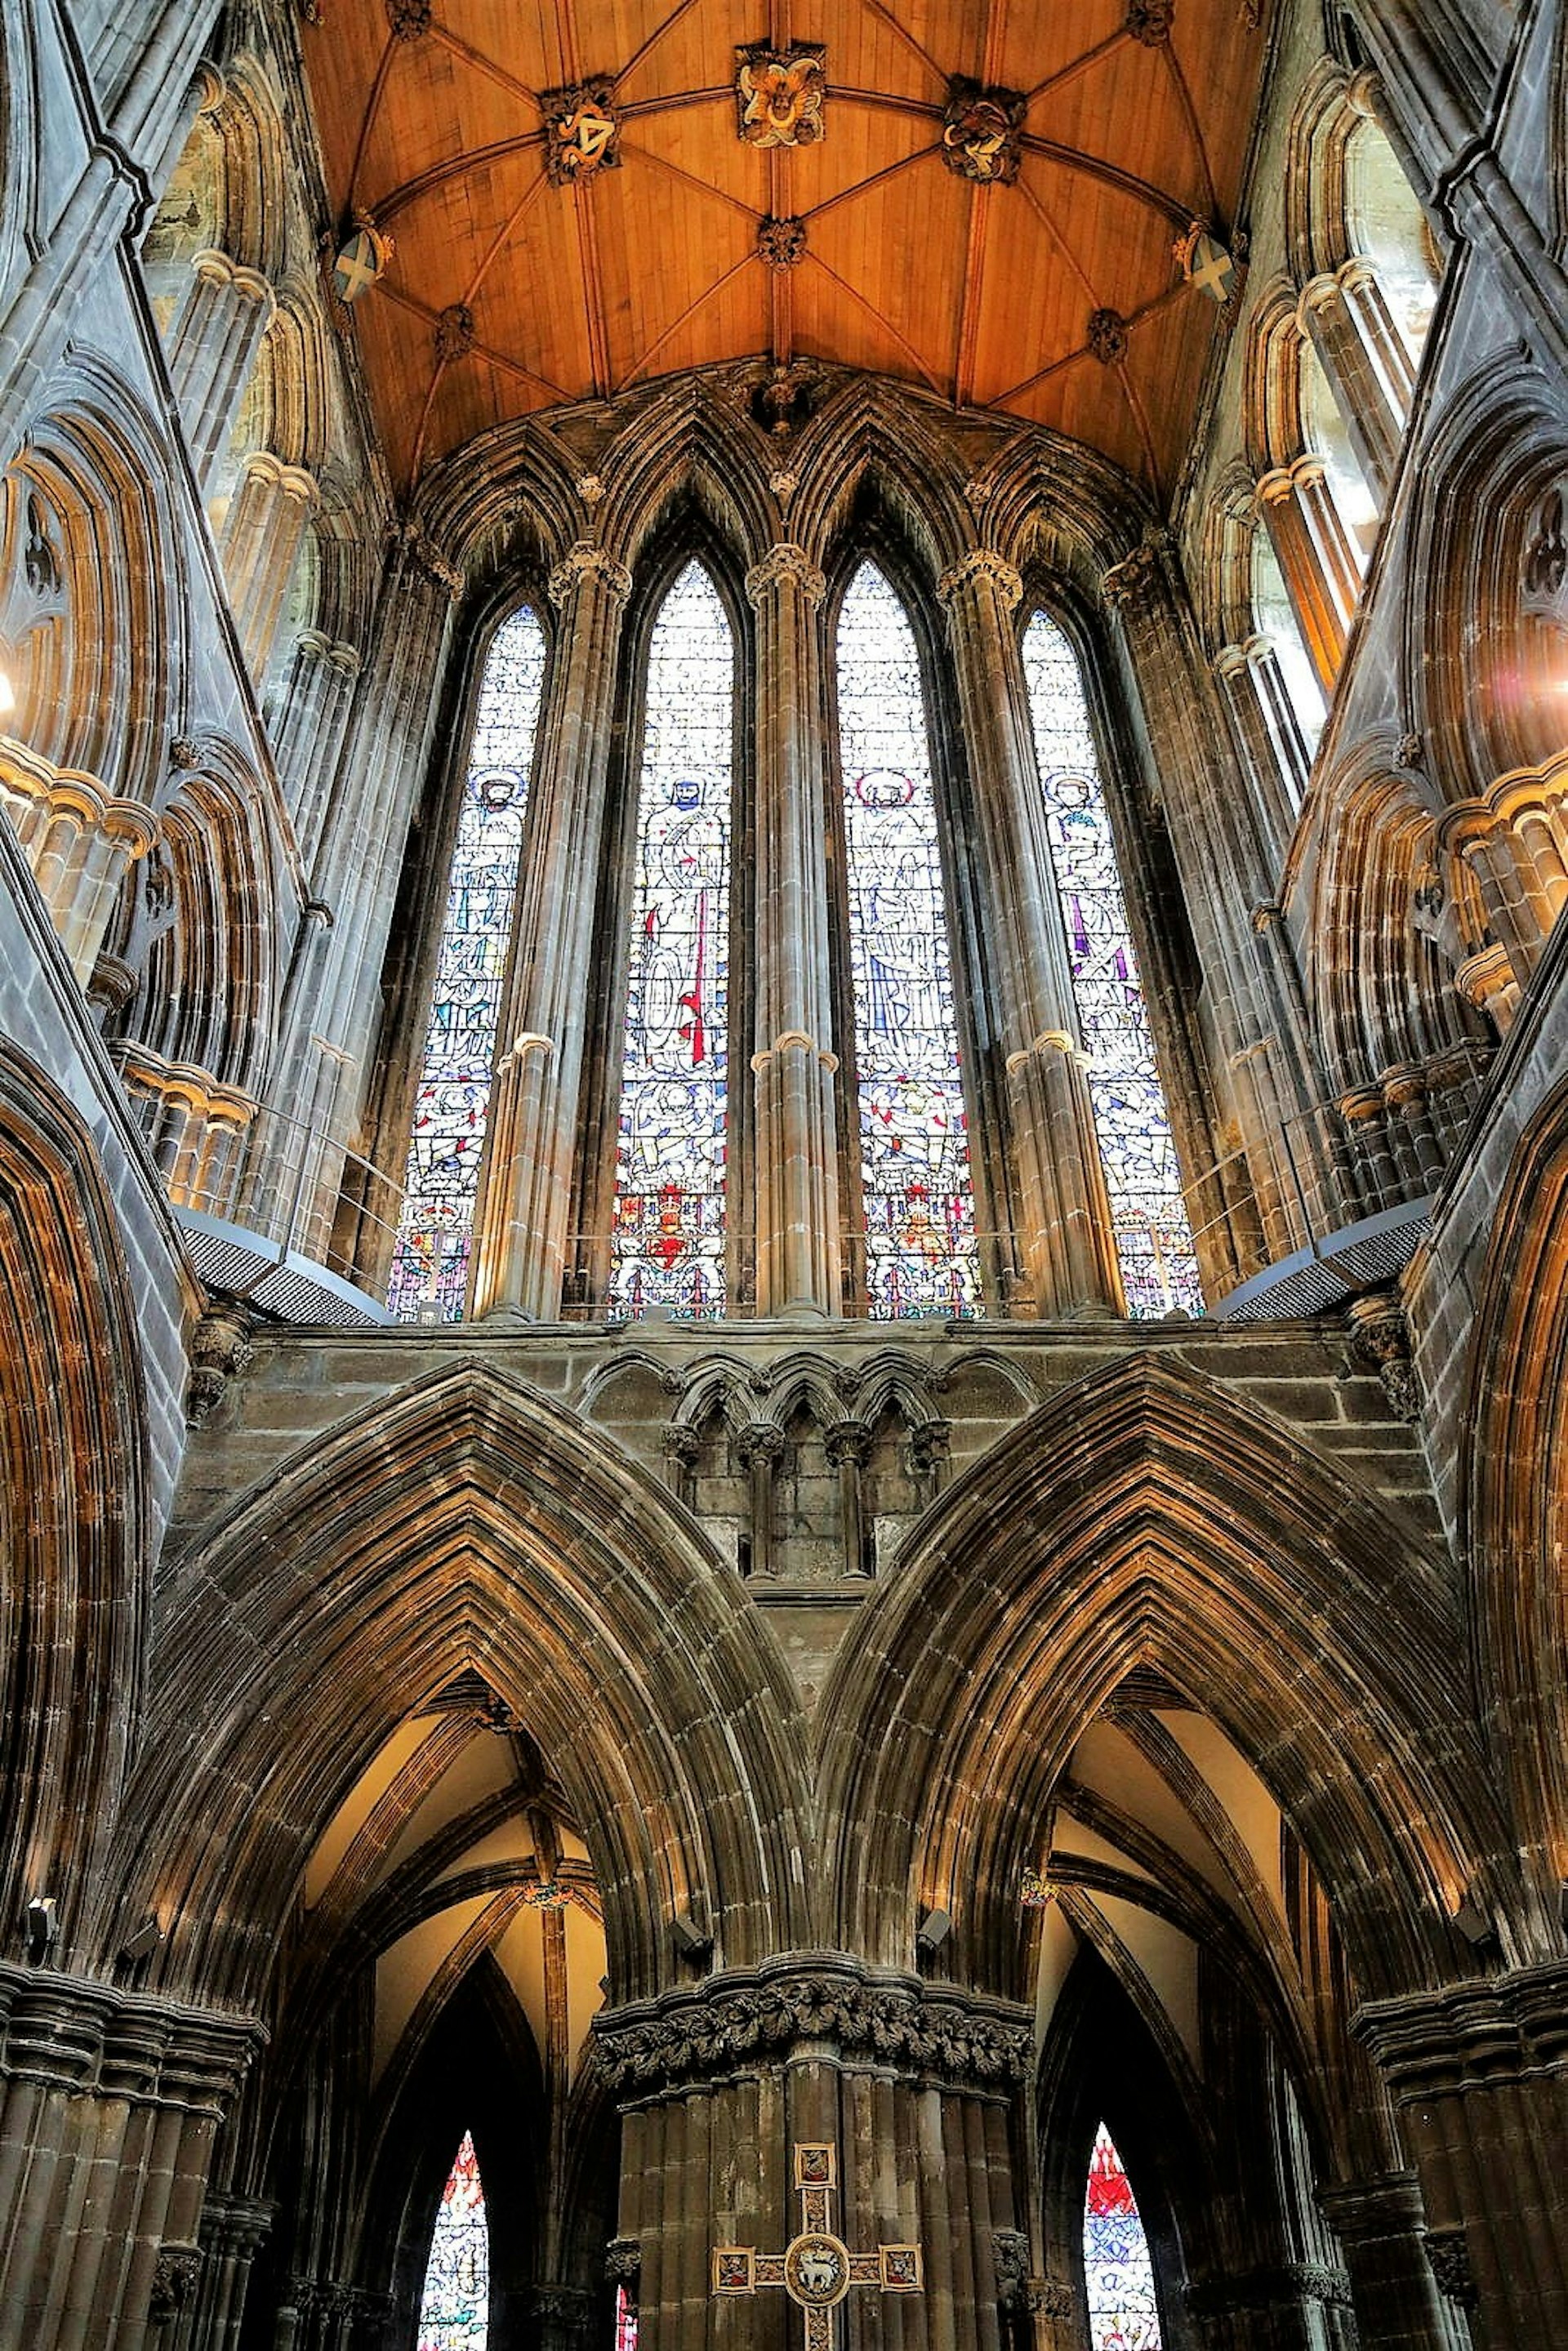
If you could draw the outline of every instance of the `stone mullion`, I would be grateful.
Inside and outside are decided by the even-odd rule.
[[[1460,2338],[1452,2323],[1452,2309],[1440,2295],[1424,2244],[1424,2210],[1415,2173],[1391,2173],[1371,2180],[1344,2183],[1320,2193],[1318,2202],[1338,2242],[1350,2280],[1360,2351],[1459,2351]]]
[[[1403,408],[1387,379],[1388,351],[1371,347],[1353,303],[1343,272],[1326,273],[1311,280],[1301,293],[1298,314],[1302,331],[1311,337],[1357,457],[1380,508],[1386,501],[1398,464],[1409,390],[1406,370]],[[1360,268],[1358,308],[1374,326],[1366,265],[1346,265],[1347,269]],[[1392,322],[1384,319],[1389,336],[1393,335]]]
[[[1214,669],[1235,724],[1236,732],[1256,789],[1255,798],[1270,862],[1276,871],[1282,870],[1310,775],[1311,756],[1283,681],[1272,646],[1263,637],[1253,637],[1241,643],[1226,646],[1215,659]]]
[[[210,249],[196,254],[192,260],[193,280],[167,339],[169,371],[199,489],[205,493],[225,448],[263,337],[277,309],[273,288],[260,273],[239,266],[221,251]]]
[[[284,599],[296,563],[308,518],[319,497],[315,480],[302,469],[284,465],[267,452],[257,453],[249,459],[225,523],[222,556],[233,617],[246,663],[253,679],[259,682],[266,669]]]
[[[1302,637],[1325,697],[1331,697],[1343,663],[1350,624],[1359,591],[1359,574],[1350,542],[1335,507],[1321,459],[1304,455],[1291,464],[1263,475],[1256,490],[1283,578],[1294,606]]]
[[[306,872],[312,869],[325,820],[327,802],[337,778],[345,735],[351,716],[354,691],[363,664],[357,650],[347,643],[333,642],[319,630],[305,630],[297,641],[278,701],[272,732],[275,758],[294,821],[296,840]]]
[[[533,775],[513,937],[504,993],[485,1175],[475,1238],[473,1312],[550,1321],[559,1312],[568,1245],[583,1045],[582,1010],[593,983],[595,912],[606,815],[611,721],[622,614],[632,582],[623,567],[583,541],[551,575],[549,593],[564,615]]]
[[[1019,644],[1012,617],[1022,594],[1019,573],[997,556],[980,550],[944,573],[940,590],[947,609],[975,807],[982,900],[990,914],[1012,1144],[1025,1231],[1020,1237],[1038,1316],[1051,1318],[1094,1306],[1116,1314],[1125,1311],[1111,1213],[1088,1089]]]
[[[798,546],[779,544],[747,575],[746,592],[758,615],[756,694],[754,1029],[757,1307],[759,1315],[836,1315],[841,1311],[836,1080],[829,947],[830,924],[821,693],[823,575]]]

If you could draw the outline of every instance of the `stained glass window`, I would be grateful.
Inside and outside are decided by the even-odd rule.
[[[1071,644],[1056,621],[1040,612],[1025,632],[1023,653],[1038,763],[1083,1043],[1089,1061],[1088,1080],[1129,1312],[1135,1317],[1159,1316],[1178,1308],[1201,1315],[1204,1304],[1171,1129],[1159,1079],[1079,664]]]
[[[886,577],[869,561],[856,572],[844,599],[838,632],[837,665],[870,1312],[874,1316],[962,1315],[976,1311],[979,1290],[973,1199],[938,839],[938,820],[915,643],[908,618]]]
[[[637,2351],[638,2335],[638,2316],[636,2308],[630,2300],[625,2286],[618,2284],[616,2290],[615,2318],[613,2351]]]
[[[418,2351],[486,2351],[488,2330],[489,2276],[487,2224],[477,2162],[471,2135],[465,2135],[444,2188],[437,2213],[422,2297],[417,2338]]]
[[[1100,2124],[1092,2156],[1085,2206],[1083,2250],[1091,2351],[1160,2351],[1161,2336],[1150,2252],[1128,2178],[1104,2124]]]
[[[733,745],[734,649],[729,625],[716,587],[695,560],[679,574],[661,609],[650,646],[631,948],[631,978],[623,1057],[610,1291],[612,1309],[635,1317],[657,1307],[682,1318],[722,1315],[725,1306],[725,1213],[729,835]]]
[[[452,863],[432,1008],[415,1104],[403,1205],[388,1295],[393,1314],[406,1320],[435,1309],[441,1320],[459,1320],[464,1311],[476,1192],[484,1138],[529,774],[539,713],[546,649],[537,616],[525,606],[504,622],[492,641],[481,687]]]

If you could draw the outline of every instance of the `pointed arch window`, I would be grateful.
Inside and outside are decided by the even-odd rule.
[[[1023,655],[1038,765],[1082,1034],[1089,1061],[1088,1081],[1129,1312],[1135,1317],[1159,1316],[1177,1308],[1201,1315],[1204,1304],[1171,1127],[1161,1087],[1079,660],[1063,629],[1051,615],[1037,611],[1024,634]]]
[[[484,668],[449,877],[446,912],[437,956],[434,990],[417,1090],[402,1206],[389,1289],[389,1305],[396,1317],[458,1320],[464,1311],[477,1178],[485,1134],[506,960],[517,887],[527,794],[539,717],[546,659],[545,633],[536,614],[526,605],[508,617],[495,632]]]
[[[842,602],[837,637],[837,677],[869,1306],[876,1318],[969,1314],[977,1309],[979,1286],[971,1176],[939,842],[938,816],[916,645],[909,619],[885,574],[868,560],[855,572]]]
[[[734,635],[709,573],[694,559],[676,578],[659,612],[649,651],[631,941],[631,975],[623,1050],[610,1290],[610,1310],[639,1317],[653,1307],[683,1318],[723,1315],[726,1302],[726,1141],[727,1054],[729,883],[735,676]]]
[[[485,2351],[488,2337],[489,2288],[488,2234],[483,2190],[472,2136],[465,2132],[441,2197],[424,2278],[417,2335],[418,2351]]]
[[[468,1259],[501,1001],[529,778],[546,671],[546,632],[524,603],[495,632],[485,664],[446,893],[446,914],[435,961],[435,988],[413,1106],[413,1126],[387,1305],[402,1320],[434,1311],[443,1322],[457,1322],[468,1287]]]
[[[1161,2335],[1152,2260],[1132,2186],[1103,2122],[1097,2130],[1091,2160],[1084,2214],[1083,2253],[1091,2351],[1161,2351]]]

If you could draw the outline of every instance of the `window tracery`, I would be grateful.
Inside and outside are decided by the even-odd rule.
[[[610,1290],[611,1310],[637,1317],[656,1307],[681,1317],[722,1316],[726,1303],[726,1133],[727,1061],[730,806],[733,758],[734,648],[730,626],[712,579],[695,559],[678,576],[661,608],[649,651],[631,946],[631,980],[624,1037]]]
[[[837,640],[838,689],[869,1307],[873,1318],[970,1314],[977,1309],[979,1282],[967,1137],[939,844],[938,819],[915,643],[908,618],[886,577],[869,560],[857,570],[843,599]]]
[[[538,722],[546,659],[545,635],[536,614],[525,605],[501,623],[486,658],[470,748],[420,1078],[388,1301],[393,1315],[405,1320],[434,1309],[440,1320],[457,1320],[464,1311],[476,1186],[486,1127],[504,976],[516,894],[529,772]]]
[[[1038,763],[1081,1029],[1089,1061],[1088,1081],[1129,1312],[1135,1317],[1158,1316],[1177,1308],[1199,1315],[1205,1309],[1171,1128],[1159,1078],[1080,666],[1066,632],[1047,613],[1038,611],[1024,635],[1023,658]]]
[[[476,2156],[471,2134],[465,2134],[442,2194],[423,2282],[417,2335],[418,2351],[485,2351],[488,2335],[489,2271],[487,2222]]]
[[[1147,2241],[1128,2177],[1103,2122],[1097,2130],[1091,2160],[1085,2203],[1083,2250],[1090,2342],[1093,2351],[1159,2351],[1162,2343],[1152,2262]]]

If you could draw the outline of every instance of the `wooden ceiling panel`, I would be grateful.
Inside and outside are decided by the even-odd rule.
[[[395,243],[385,274],[353,313],[392,464],[403,485],[473,434],[504,419],[685,367],[809,354],[919,381],[962,404],[990,405],[1080,434],[1158,488],[1172,481],[1218,313],[1202,291],[1183,285],[1172,246],[1191,218],[1228,234],[1265,46],[1229,0],[1175,0],[1169,39],[1138,39],[1125,0],[821,0],[789,11],[795,37],[826,45],[828,93],[822,141],[764,152],[738,137],[733,90],[737,47],[764,37],[769,8],[741,0],[339,0],[304,39],[331,193],[342,221],[364,206]],[[998,84],[1028,97],[1017,183],[977,187],[944,161],[942,113],[954,76]],[[548,183],[540,93],[597,75],[613,81],[622,161],[574,186]],[[797,267],[775,272],[755,256],[766,216],[805,221],[808,250]],[[1120,366],[1087,355],[1090,314],[1099,308],[1128,321],[1129,350]],[[435,323],[462,306],[472,313],[473,350],[439,357]]]

